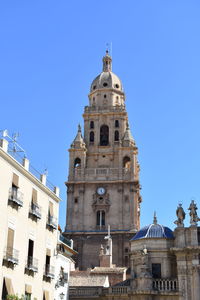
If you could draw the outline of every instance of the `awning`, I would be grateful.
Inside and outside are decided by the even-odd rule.
[[[51,256],[51,251],[48,247],[46,250],[46,254],[47,256]]]
[[[31,294],[32,292],[32,286],[28,284],[25,284],[25,292],[28,292],[26,293]]]
[[[37,204],[37,189],[36,191],[33,187],[32,194],[32,200],[34,204]]]
[[[44,291],[45,299],[46,300],[50,300],[49,291]]]
[[[14,186],[19,187],[19,183],[18,185],[19,181],[19,176],[14,173],[13,174],[13,178],[12,182]]]
[[[12,282],[10,278],[6,278],[5,276],[5,283],[8,294],[13,295],[14,295],[14,290],[12,284]]]

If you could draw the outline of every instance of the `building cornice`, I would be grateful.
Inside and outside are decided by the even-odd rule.
[[[17,161],[11,156],[3,150],[0,147],[0,157],[1,157],[11,165],[28,179],[44,192],[51,198],[57,202],[60,202],[61,199],[53,192],[38,179],[31,173],[27,170]]]

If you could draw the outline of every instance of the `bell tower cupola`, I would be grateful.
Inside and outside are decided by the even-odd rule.
[[[112,59],[110,55],[109,54],[108,50],[106,50],[106,54],[103,58],[103,72],[108,72],[112,71]]]

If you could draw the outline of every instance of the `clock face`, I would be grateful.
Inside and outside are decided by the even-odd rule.
[[[105,194],[105,188],[101,187],[100,186],[97,190],[97,192],[100,196],[101,195]]]

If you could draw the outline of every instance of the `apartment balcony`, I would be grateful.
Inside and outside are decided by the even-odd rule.
[[[22,207],[23,205],[23,193],[18,189],[14,188],[10,188],[9,191],[8,203],[12,205],[17,205],[15,206]]]
[[[47,227],[53,230],[56,230],[57,228],[57,218],[56,218],[53,216],[47,216]]]
[[[27,259],[25,269],[26,267],[26,270],[36,273],[34,272],[38,272],[38,259],[35,258],[31,256],[30,255]]]
[[[72,248],[72,241],[66,238],[62,235],[60,233],[59,239],[61,242],[68,246]]]
[[[15,265],[19,263],[19,251],[11,247],[6,247],[4,251],[3,261],[4,259],[4,261],[12,264]]]
[[[79,181],[108,180],[106,179],[113,180],[139,180],[135,176],[133,171],[125,168],[84,168],[86,169],[76,168],[78,169],[74,169],[74,173],[69,175],[69,181]]]
[[[176,279],[154,279],[153,282],[153,290],[162,291],[166,291],[164,292],[168,291],[170,292],[173,291],[178,291],[178,280]]]
[[[54,279],[55,275],[55,268],[53,266],[49,265],[45,265],[44,272],[44,277],[48,278],[49,279]]]
[[[31,203],[30,207],[29,208],[29,214],[30,216],[35,218],[37,219],[41,219],[41,207],[34,203]]]
[[[96,113],[117,112],[124,112],[126,111],[125,106],[125,105],[110,106],[104,105],[106,106],[85,106],[84,113]]]

